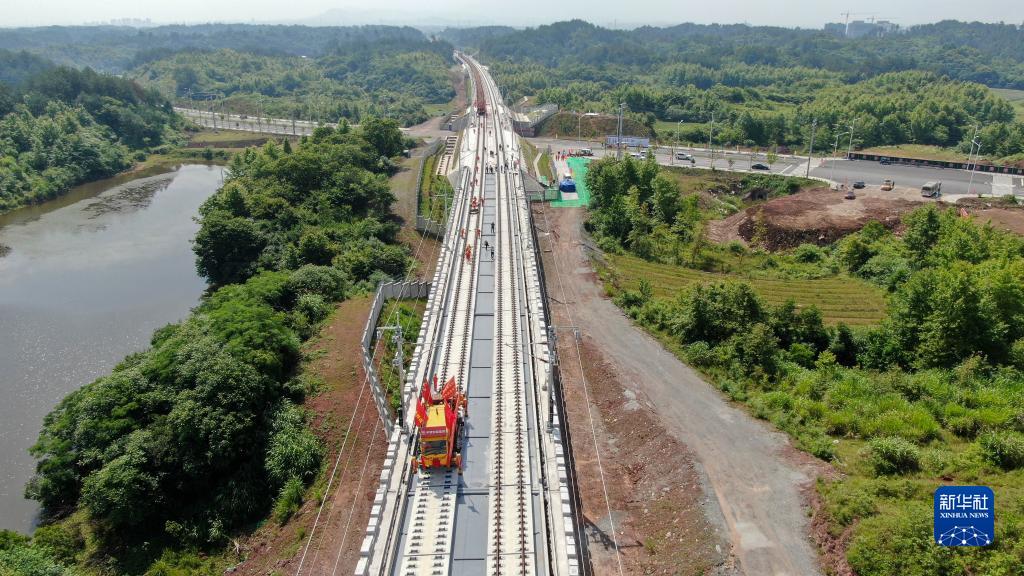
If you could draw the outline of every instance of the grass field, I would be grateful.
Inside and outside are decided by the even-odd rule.
[[[966,154],[958,150],[928,145],[910,144],[904,144],[893,146],[880,146],[868,148],[861,151],[861,152],[901,157],[914,158],[943,161],[955,161],[966,162],[968,158]]]
[[[694,283],[723,281],[732,279],[747,281],[770,304],[780,304],[790,299],[802,306],[816,305],[821,311],[826,322],[832,324],[841,322],[851,325],[865,325],[876,324],[884,317],[886,304],[883,290],[862,280],[845,276],[816,279],[779,279],[750,277],[740,274],[725,274],[696,270],[677,265],[649,262],[634,256],[607,254],[607,266],[602,272],[605,281],[619,289],[638,289],[640,279],[647,279],[653,287],[655,297],[670,298]]]
[[[541,154],[541,156],[538,165],[540,172],[539,176],[546,178],[548,183],[554,183],[556,180],[554,175],[551,170],[551,157],[547,152]]]
[[[423,105],[424,110],[432,117],[436,117],[445,115],[451,112],[452,108],[452,103],[432,103]]]
[[[525,139],[521,139],[522,149],[524,156],[524,162],[528,173],[533,174],[535,177],[540,176],[534,173],[534,161],[538,152],[535,146]]]
[[[422,167],[421,187],[419,191],[420,204],[419,213],[438,222],[446,221],[453,191],[447,178],[435,174],[438,162],[443,154],[443,149],[440,150],[425,160]]]
[[[272,136],[246,131],[224,130],[203,130],[196,133],[191,137],[190,141],[194,143],[207,144],[213,147],[226,148],[244,147],[254,141],[264,141]],[[298,141],[298,137],[290,139],[294,142]]]
[[[995,93],[1007,100],[1012,104],[1016,112],[1018,120],[1024,121],[1024,90],[1004,89],[990,89]]]

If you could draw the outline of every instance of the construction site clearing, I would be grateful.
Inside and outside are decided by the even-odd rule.
[[[893,190],[883,191],[877,185],[855,190],[855,199],[844,198],[846,192],[818,187],[755,204],[724,219],[708,222],[708,239],[717,242],[737,241],[747,245],[756,245],[771,251],[790,249],[805,243],[827,245],[859,230],[870,221],[877,221],[887,228],[899,232],[902,215],[928,203],[935,203],[943,207],[956,206],[964,216],[974,217],[981,223],[989,223],[996,228],[1024,234],[1024,207],[993,198],[959,198],[956,204],[939,199],[922,197],[918,189],[896,186]]]

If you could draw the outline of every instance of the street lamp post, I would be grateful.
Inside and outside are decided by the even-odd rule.
[[[969,181],[969,193],[973,193],[973,179],[976,172],[977,163],[980,158],[980,152],[981,144],[979,141],[977,144],[977,150],[975,155],[975,159],[972,165],[971,174]],[[993,197],[995,191],[993,186],[992,192]]]
[[[680,119],[677,123],[675,139],[673,144],[672,151],[672,159],[671,164],[674,165],[674,161],[676,153],[676,147],[679,143],[679,139],[680,127],[684,120]]]
[[[971,152],[968,161],[971,166],[971,175],[969,181],[969,188],[968,186],[969,193],[973,193],[973,180],[976,170],[977,163],[980,158],[980,152],[981,144],[978,138],[979,126],[975,127],[974,135],[971,142]],[[974,159],[971,163],[971,156],[974,155]],[[994,186],[992,191],[994,196]],[[975,145],[977,149],[975,152]]]
[[[850,160],[852,155],[852,144],[854,132],[855,121],[850,125],[849,138],[849,143],[847,159]]]
[[[710,154],[710,161],[712,168],[714,165],[714,150],[712,147],[712,143],[714,120],[714,114],[712,111],[711,116],[711,120],[709,130],[709,142],[708,147]]]
[[[836,157],[838,146],[839,139],[847,133],[845,132],[836,135],[834,147],[834,153],[833,153],[830,179],[833,183],[835,182],[834,178],[834,174],[836,161]]]
[[[578,128],[577,147],[578,151],[581,147],[581,125],[582,115],[577,110],[576,114],[578,119]]]
[[[622,142],[623,118],[623,114],[625,106],[625,103],[619,103],[619,111],[617,127],[616,157],[616,158],[621,159]]]
[[[816,126],[817,122],[815,117],[812,123],[812,133],[811,137],[807,163],[807,167],[805,176],[809,178],[809,173],[811,165],[813,154],[813,149],[815,137],[816,130]]]

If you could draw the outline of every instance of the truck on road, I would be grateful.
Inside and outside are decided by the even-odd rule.
[[[941,193],[941,181],[935,181],[931,182],[927,182],[921,189],[921,195],[924,197],[938,197]]]

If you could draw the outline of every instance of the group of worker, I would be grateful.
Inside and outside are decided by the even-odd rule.
[[[494,260],[494,256],[495,252],[494,247],[489,245],[489,244],[486,240],[484,243],[484,250],[488,252],[492,261]],[[472,261],[472,245],[467,244],[464,254],[467,261]]]
[[[490,257],[493,262],[494,258],[495,252],[495,247],[485,240],[483,244],[485,252],[489,252]],[[467,243],[464,255],[467,261],[472,261],[472,244]],[[463,239],[467,237],[467,232],[465,228],[461,228],[460,231],[460,235]],[[495,226],[494,222],[490,222],[490,229],[492,236],[495,231]],[[476,232],[478,239],[481,234],[481,230],[477,227]]]

